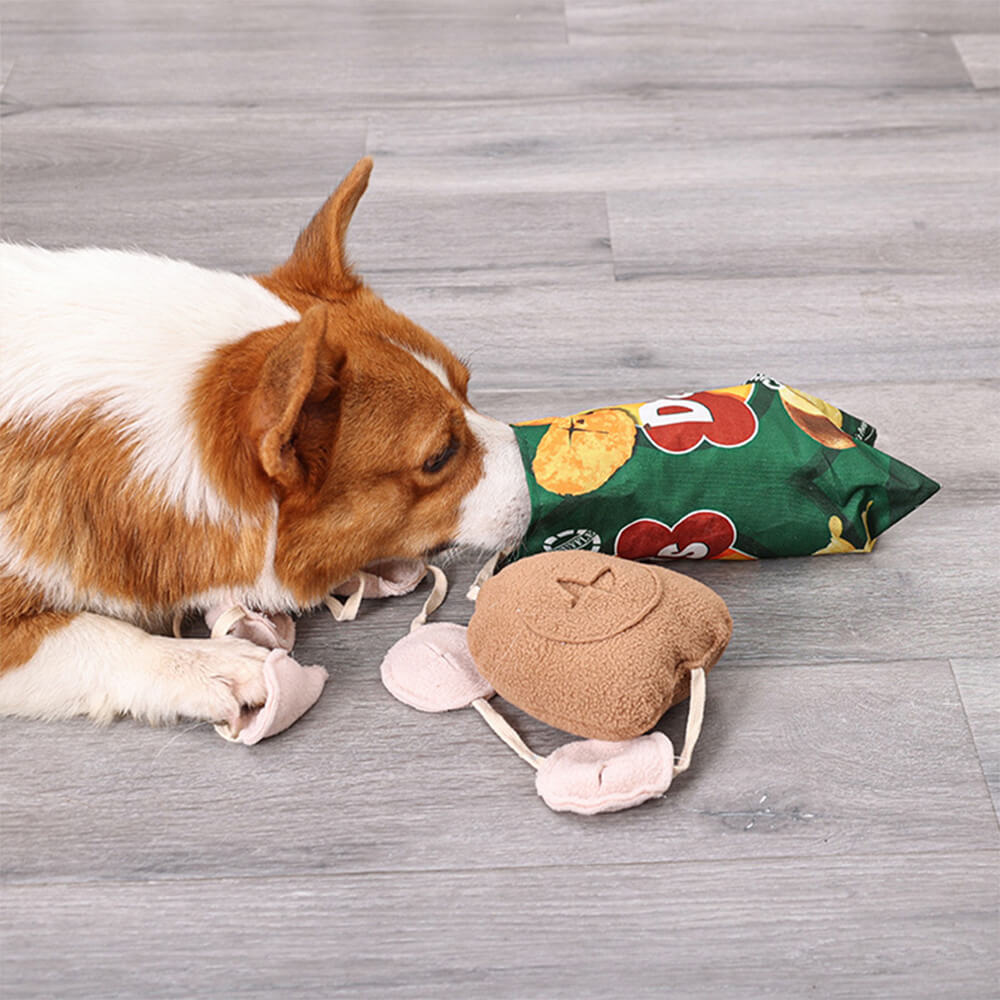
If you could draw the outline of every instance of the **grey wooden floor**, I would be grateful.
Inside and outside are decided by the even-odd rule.
[[[711,681],[705,730],[692,770],[662,801],[622,814],[587,819],[550,813],[534,794],[530,771],[490,736],[474,713],[427,717],[396,703],[381,687],[376,666],[416,610],[421,594],[370,607],[350,626],[317,614],[301,622],[300,660],[326,663],[333,677],[319,705],[291,731],[254,749],[224,744],[210,729],[1,723],[2,992],[6,997],[471,997],[984,998],[997,996],[1000,747],[998,613],[998,111],[1000,16],[995,0],[682,0],[620,4],[605,0],[244,0],[240,2],[5,0],[2,60],[3,237],[53,245],[138,246],[219,267],[265,270],[282,258],[300,227],[358,155],[373,153],[377,170],[352,232],[355,261],[387,298],[472,358],[476,403],[509,420],[738,382],[760,369],[875,422],[884,448],[943,482],[942,493],[888,533],[870,557],[684,566],[729,601],[737,631]],[[471,563],[460,563],[443,620],[466,621]],[[511,710],[531,742],[547,752],[562,738]],[[683,731],[683,709],[662,723],[672,736]]]

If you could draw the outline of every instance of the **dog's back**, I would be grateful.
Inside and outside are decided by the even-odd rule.
[[[0,425],[6,433],[4,455],[10,458],[13,438],[31,436],[86,411],[116,427],[121,439],[134,449],[135,476],[162,490],[166,501],[180,503],[188,515],[220,518],[229,514],[199,467],[188,405],[195,381],[215,350],[254,331],[299,320],[298,313],[251,278],[142,253],[97,249],[57,251],[0,243],[0,352]]]
[[[97,249],[57,251],[6,244],[0,246],[0,314],[4,316],[0,378],[0,573],[41,591],[46,605],[62,611],[99,611],[132,621],[152,622],[183,604],[186,598],[209,583],[211,575],[193,564],[209,554],[222,583],[226,550],[237,547],[246,559],[262,562],[268,518],[246,523],[246,514],[221,496],[204,468],[191,408],[192,391],[216,349],[253,331],[299,320],[298,313],[252,279],[145,254]],[[174,572],[166,570],[163,549],[170,551]]]

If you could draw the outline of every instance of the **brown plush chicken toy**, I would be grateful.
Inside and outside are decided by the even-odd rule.
[[[590,551],[539,554],[513,563],[483,585],[468,629],[452,624],[423,625],[392,647],[381,665],[385,686],[401,701],[425,711],[440,711],[473,705],[508,745],[537,770],[536,789],[550,808],[589,814],[624,809],[666,792],[673,777],[687,769],[703,718],[706,672],[718,661],[730,638],[733,624],[723,600],[707,587],[679,573]],[[566,744],[546,758],[533,753],[488,702],[495,692],[545,723],[586,738]],[[659,731],[649,732],[666,710],[691,695],[685,743],[677,760],[669,739]]]

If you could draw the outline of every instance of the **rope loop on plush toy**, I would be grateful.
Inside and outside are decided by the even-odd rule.
[[[422,606],[421,610],[411,623],[410,632],[425,623],[430,615],[440,607],[448,593],[448,579],[441,567],[431,564],[425,564],[422,579],[429,574],[433,577],[433,586]],[[355,590],[342,601],[332,594],[328,595],[323,602],[337,622],[352,621],[356,619],[366,588],[366,578],[371,580],[371,575],[363,571],[359,575],[359,581]]]
[[[495,574],[497,565],[502,557],[509,553],[501,550],[491,556],[480,568],[477,572],[475,577],[466,594],[467,599],[474,602],[478,599],[479,593],[483,584]]]
[[[360,577],[356,590],[347,597],[345,601],[341,601],[331,594],[324,598],[324,603],[336,622],[354,621],[360,607],[365,587],[364,577]]]
[[[448,594],[448,578],[442,569],[432,564],[424,564],[421,580],[429,574],[434,578],[432,588],[425,600],[420,611],[411,623],[410,632],[426,623],[429,616],[441,606]],[[339,622],[352,621],[356,619],[366,588],[366,578],[371,579],[373,575],[361,572],[356,589],[342,601],[331,594],[324,599],[324,603],[335,620]],[[234,604],[220,615],[211,629],[211,638],[219,638],[228,634],[230,630],[244,618],[250,617],[250,612],[239,604]],[[182,637],[184,611],[176,611],[172,621],[173,635],[178,638]]]
[[[690,696],[688,716],[683,747],[672,771],[674,777],[689,769],[695,746],[699,738],[703,724],[706,695],[706,671],[702,668],[695,668],[690,675]],[[523,760],[537,770],[546,758],[533,752],[502,715],[484,698],[477,698],[471,704],[500,739]]]
[[[695,668],[690,675],[690,683],[691,687],[688,717],[685,733],[685,738],[681,753],[673,769],[674,776],[684,772],[689,768],[693,752],[701,732],[704,716],[706,693],[706,674],[704,668]]]
[[[410,627],[411,632],[427,622],[428,617],[436,611],[444,601],[448,592],[448,578],[441,568],[433,564],[427,564],[427,572],[431,574],[433,578],[432,589],[425,600],[421,610],[412,621]]]
[[[241,605],[234,605],[220,615],[212,627],[210,635],[214,639],[220,638],[228,634],[231,629],[240,621],[248,616],[249,613]]]
[[[538,771],[545,758],[530,750],[519,735],[495,708],[484,698],[478,698],[470,704],[475,708],[497,736],[522,759]]]

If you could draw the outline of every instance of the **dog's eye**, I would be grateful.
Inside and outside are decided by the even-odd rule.
[[[423,471],[427,474],[434,474],[440,472],[454,456],[459,451],[460,443],[457,438],[452,437],[448,445],[444,449],[432,456],[423,463]]]

